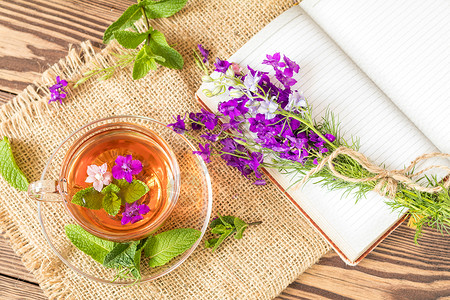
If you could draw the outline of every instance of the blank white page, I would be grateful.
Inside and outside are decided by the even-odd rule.
[[[345,136],[349,140],[352,134],[361,138],[361,151],[376,163],[385,165],[390,168],[401,168],[419,154],[437,150],[423,135],[372,82],[340,49],[303,11],[300,7],[296,6],[281,15],[256,35],[229,59],[244,66],[249,65],[259,70],[270,71],[270,67],[261,64],[266,54],[281,52],[300,64],[301,70],[297,77],[299,81],[294,88],[301,88],[312,106],[316,117],[320,118],[328,107],[339,116]],[[351,197],[341,198],[342,192],[330,192],[310,182],[302,189],[291,189],[287,191],[351,261],[355,261],[358,257],[398,220],[401,212],[392,212],[384,202],[384,198],[372,192],[364,199],[355,204],[355,199]],[[212,87],[205,83],[199,89],[198,96],[212,111],[217,112],[218,102],[228,99],[225,95],[208,99],[201,91],[205,88]],[[289,177],[269,168],[270,173],[285,190],[292,184]]]
[[[450,153],[450,1],[444,0],[423,1],[419,0],[373,1],[349,0],[304,0],[300,5],[344,51],[436,146],[441,152]]]

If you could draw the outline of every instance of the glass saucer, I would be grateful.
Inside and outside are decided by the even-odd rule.
[[[172,149],[180,168],[180,181],[181,185],[178,200],[173,210],[157,233],[177,228],[193,228],[201,231],[201,236],[191,248],[181,255],[175,258],[163,267],[149,268],[147,259],[143,254],[141,262],[141,272],[142,278],[139,282],[149,282],[167,274],[182,264],[193,252],[200,242],[207,229],[212,209],[212,192],[210,178],[205,163],[201,157],[192,153],[195,148],[185,137],[174,132],[161,122],[146,117],[132,116],[114,116],[89,123],[76,131],[59,145],[47,162],[40,180],[47,180],[57,178],[59,171],[59,161],[64,155],[65,144],[91,128],[102,124],[126,122],[145,127],[158,133]],[[74,271],[81,275],[98,282],[115,285],[129,285],[135,282],[134,278],[116,279],[117,270],[106,268],[74,246],[65,234],[64,226],[68,224],[76,224],[66,210],[62,203],[48,202],[38,202],[38,218],[44,235],[51,248],[64,264]]]

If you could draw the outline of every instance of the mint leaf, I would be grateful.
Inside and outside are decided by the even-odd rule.
[[[170,47],[170,46],[167,42],[165,37],[163,33],[159,31],[155,30],[154,29],[151,33],[151,36],[152,40],[162,46],[165,46]]]
[[[140,79],[146,76],[150,70],[156,70],[157,66],[155,60],[155,59],[148,55],[147,52],[151,52],[151,50],[147,49],[145,49],[149,47],[148,45],[144,45],[137,55],[134,63],[132,75],[134,80]]]
[[[92,187],[78,191],[75,195],[74,195],[71,202],[80,206],[95,210],[98,210],[102,208],[102,206],[103,194],[97,191]]]
[[[220,224],[211,229],[211,233],[214,234],[223,234],[229,231],[230,230],[234,230],[234,227],[230,228],[228,228],[224,225],[222,224]]]
[[[114,193],[118,193],[120,190],[119,186],[116,185],[111,183],[112,184],[110,184],[102,189],[101,193],[105,194],[113,192]]]
[[[91,234],[84,230],[81,226],[73,224],[69,224],[65,226],[65,230],[66,234],[69,239],[77,248],[93,258],[95,260],[100,263],[103,263],[106,256],[114,247],[114,242],[109,241],[101,239]]]
[[[123,200],[128,203],[132,203],[138,200],[146,194],[149,190],[148,186],[143,182],[135,179],[130,183],[128,183],[125,179],[121,179],[116,182],[117,185],[120,189],[119,193],[118,191],[118,196]]]
[[[216,242],[212,250],[213,253],[227,237],[234,232],[234,229],[228,229],[224,232],[223,232]]]
[[[148,36],[149,32],[140,33],[136,32],[126,31],[116,31],[114,34],[115,39],[119,42],[119,44],[128,49],[134,49],[140,45]]]
[[[212,248],[214,247],[218,240],[218,238],[212,238],[205,241],[205,248]]]
[[[104,209],[108,214],[113,216],[117,215],[120,210],[121,204],[121,200],[117,195],[116,193],[111,192],[106,194],[103,198],[102,205]]]
[[[184,64],[183,56],[170,46],[159,43],[161,42],[160,32],[155,30],[152,33],[150,37],[149,46],[151,50],[155,55],[163,57],[165,61],[159,60],[161,59],[155,58],[157,62],[163,66],[173,69],[182,69]],[[156,37],[153,36],[156,35]]]
[[[3,178],[13,187],[18,190],[27,191],[29,183],[27,179],[16,163],[12,151],[11,146],[7,137],[5,136],[0,142],[0,173]]]
[[[244,222],[244,221],[237,217],[235,217],[234,220],[234,225],[236,229],[236,233],[234,237],[236,239],[242,239],[243,235],[243,233],[248,226],[248,224]]]
[[[175,229],[158,234],[149,239],[145,248],[145,255],[150,258],[149,263],[150,267],[156,267],[164,265],[172,259],[190,249],[194,243],[198,240],[201,235],[200,231],[188,228],[186,229]]]
[[[127,9],[118,19],[107,28],[104,34],[103,39],[103,43],[107,44],[113,39],[116,31],[121,30],[128,28],[132,26],[134,22],[140,19],[142,15],[140,5],[134,4],[127,8]]]
[[[136,250],[137,244],[136,242],[131,242],[129,243],[116,243],[114,247],[106,256],[104,260],[103,264],[108,267],[120,266],[129,267],[134,267],[134,258]]]
[[[212,228],[216,227],[216,226],[221,224],[224,225],[229,224],[231,227],[233,223],[234,225],[234,217],[232,216],[221,216],[211,221],[210,226]]]
[[[188,0],[163,0],[156,2],[157,1],[145,0],[144,3],[145,12],[148,18],[153,19],[162,18],[166,18],[171,16],[182,9],[185,5]]]

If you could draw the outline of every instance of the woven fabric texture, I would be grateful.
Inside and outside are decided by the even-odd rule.
[[[264,186],[255,186],[219,159],[215,159],[208,167],[212,179],[214,196],[213,213],[232,214],[249,221],[262,220],[262,224],[247,230],[243,240],[230,239],[214,253],[200,245],[190,257],[175,271],[153,282],[125,288],[96,283],[77,274],[63,264],[46,243],[37,219],[37,205],[23,192],[17,192],[0,178],[0,228],[10,240],[13,248],[21,256],[26,268],[34,274],[48,298],[81,299],[272,299],[331,248],[326,242],[281,192],[271,182]],[[165,33],[168,41],[185,57],[185,67],[180,71],[161,68],[138,81],[132,81],[130,69],[119,70],[111,80],[101,82],[89,80],[76,89],[68,88],[68,96],[62,105],[55,103],[47,104],[50,94],[47,86],[54,84],[56,75],[73,82],[80,78],[82,73],[94,67],[111,65],[115,58],[111,53],[119,51],[114,43],[98,53],[88,42],[69,50],[68,56],[45,72],[40,81],[31,85],[11,102],[0,108],[0,136],[9,136],[19,166],[31,181],[38,180],[48,158],[57,145],[74,130],[91,121],[113,115],[143,115],[168,123],[174,115],[199,109],[194,95],[201,82],[201,74],[192,57],[192,51],[199,42],[219,57],[227,58],[270,21],[294,4],[292,1],[269,0],[256,1],[224,1],[193,0],[179,13],[169,19],[154,22],[154,27]],[[51,222],[58,222],[57,214]]]

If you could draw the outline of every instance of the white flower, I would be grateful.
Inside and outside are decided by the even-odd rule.
[[[87,171],[88,176],[85,182],[89,183],[93,183],[93,185],[94,189],[100,192],[102,190],[103,186],[103,185],[107,185],[111,183],[112,179],[112,173],[107,171],[107,165],[105,162],[102,166],[92,165],[88,166]]]
[[[258,109],[258,113],[265,114],[266,118],[267,119],[271,119],[276,116],[275,115],[274,113],[278,108],[278,104],[275,102],[269,100],[265,100],[260,102],[260,105]]]
[[[244,84],[247,89],[252,92],[256,91],[257,90],[257,86],[260,80],[261,80],[261,76],[258,76],[258,72],[255,77],[254,75],[253,77],[251,73],[248,73],[245,78],[244,80]]]
[[[293,93],[289,95],[288,103],[285,107],[284,109],[287,111],[290,111],[294,109],[295,108],[302,107],[306,107],[307,104],[303,95],[304,94],[297,92],[299,91],[294,91]]]

